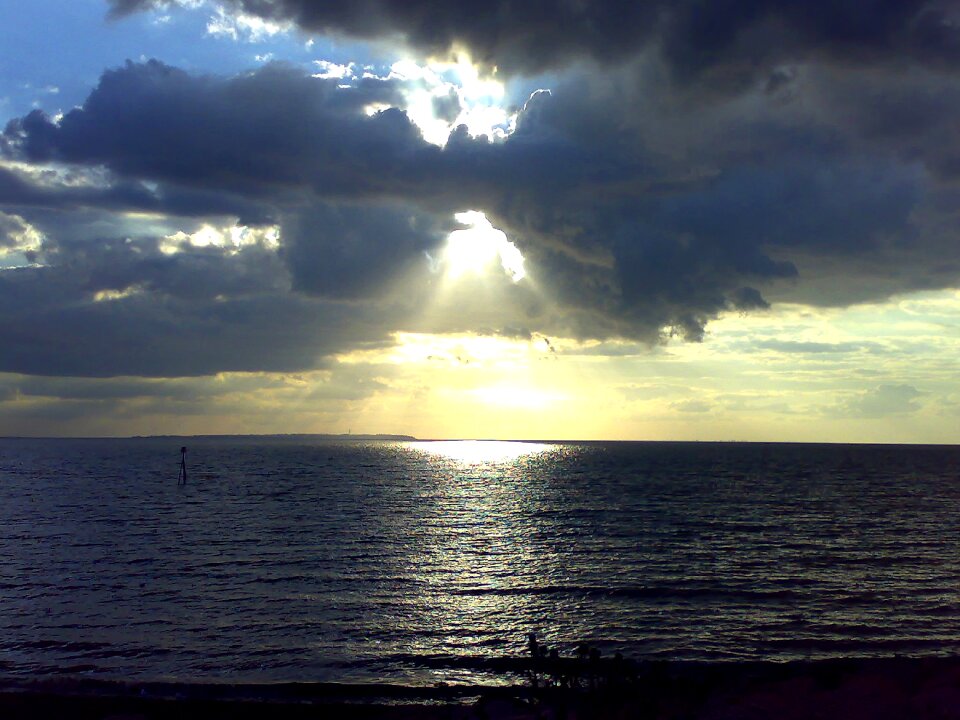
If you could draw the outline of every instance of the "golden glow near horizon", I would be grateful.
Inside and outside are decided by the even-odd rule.
[[[506,383],[473,388],[470,392],[478,401],[503,408],[542,409],[547,409],[552,405],[561,403],[567,396],[563,393],[524,385]]]
[[[585,342],[559,337],[509,338],[468,334],[397,333],[393,346],[338,357],[344,367],[369,368],[386,385],[351,424],[426,437],[469,438],[641,439],[872,442],[955,442],[960,413],[960,331],[960,292],[940,291],[843,309],[821,309],[783,304],[763,313],[726,315],[711,323],[704,343],[673,342],[655,348],[627,341]]]
[[[221,433],[384,432],[430,438],[715,440],[956,443],[960,418],[960,292],[938,290],[845,309],[820,309],[782,304],[764,313],[726,315],[710,324],[704,343],[675,342],[654,348],[626,341],[585,342],[559,337],[510,338],[475,334],[396,333],[388,346],[338,355],[327,370],[299,373],[223,373],[214,377],[145,381],[120,379],[125,391],[104,401],[102,392],[118,379],[49,379],[22,384],[17,375],[0,376],[7,386],[18,389],[8,403],[0,434],[112,434]],[[61,424],[50,424],[51,408],[68,404],[83,407],[88,396],[110,412],[70,415]],[[181,398],[174,403],[163,398],[166,393]],[[64,391],[75,399],[59,399]]]

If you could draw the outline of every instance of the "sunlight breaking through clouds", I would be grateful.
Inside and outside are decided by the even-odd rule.
[[[403,59],[392,63],[386,73],[371,65],[361,66],[354,62],[340,63],[326,59],[313,60],[317,70],[311,76],[315,78],[340,80],[339,88],[349,88],[364,80],[397,81],[402,101],[398,107],[418,129],[426,142],[442,147],[446,145],[451,132],[462,125],[471,137],[485,136],[492,141],[503,140],[515,130],[517,111],[509,112],[505,105],[505,87],[500,81],[483,77],[466,56],[460,55],[455,62],[432,61],[421,64],[411,59]],[[374,102],[363,107],[366,115],[371,116],[395,106],[385,102]]]
[[[502,82],[481,77],[478,70],[465,55],[460,55],[455,62],[429,62],[422,65],[410,59],[397,61],[391,67],[388,77],[404,81],[407,87],[404,91],[406,102],[405,110],[410,120],[420,129],[425,141],[441,146],[445,145],[452,130],[462,124],[473,137],[484,135],[493,140],[504,138],[514,130],[517,114],[510,114],[503,105],[505,90]]]
[[[449,236],[441,261],[448,276],[454,280],[468,274],[483,275],[487,273],[494,262],[498,259],[503,270],[514,282],[518,282],[526,276],[523,257],[519,249],[510,241],[502,231],[493,227],[482,211],[467,211],[455,214],[455,219],[468,228],[454,231]]]

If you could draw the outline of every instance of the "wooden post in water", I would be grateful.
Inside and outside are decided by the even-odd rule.
[[[185,485],[187,480],[187,473],[185,461],[187,449],[184,445],[181,449],[181,460],[180,467],[178,475],[178,485]]]

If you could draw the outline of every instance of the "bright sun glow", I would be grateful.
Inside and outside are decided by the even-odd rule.
[[[553,446],[541,443],[501,441],[430,441],[426,442],[410,442],[407,447],[431,454],[438,455],[466,464],[497,463],[513,462],[521,458],[550,450]]]
[[[370,117],[391,107],[399,107],[420,131],[425,141],[443,147],[456,127],[465,126],[470,137],[485,136],[493,142],[505,139],[516,128],[517,110],[505,102],[506,93],[504,84],[491,77],[483,76],[466,55],[461,54],[452,62],[430,61],[423,65],[409,58],[391,64],[387,75],[378,75],[375,68],[351,63],[342,64],[327,60],[313,60],[318,72],[312,74],[316,79],[337,81],[340,88],[355,87],[362,79],[396,80],[402,100],[396,104],[376,102],[365,105],[364,112]]]
[[[468,211],[455,214],[455,220],[469,227],[450,233],[442,259],[447,275],[454,280],[468,274],[481,276],[487,273],[498,258],[503,271],[516,283],[526,276],[523,257],[518,248],[508,240],[503,232],[493,227],[482,211]]]
[[[393,63],[388,77],[404,81],[405,111],[412,122],[418,126],[425,140],[437,145],[445,145],[451,131],[459,125],[465,125],[471,136],[485,135],[492,139],[506,137],[515,127],[515,113],[511,115],[503,105],[505,90],[503,84],[496,80],[482,77],[467,56],[461,55],[453,62],[432,62],[422,65],[409,59]],[[438,113],[440,107],[445,109]]]
[[[564,395],[558,392],[551,392],[533,387],[512,384],[479,387],[472,390],[468,393],[481,402],[494,406],[530,409],[543,409],[565,399]]]

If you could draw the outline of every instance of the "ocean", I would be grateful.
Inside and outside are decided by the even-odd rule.
[[[956,655],[960,644],[960,447],[707,443],[560,443],[331,441],[294,438],[0,439],[0,675],[18,678],[65,676],[176,682],[494,683],[511,681],[490,669],[488,660],[525,654],[528,632],[567,656],[580,642],[640,660],[724,661]],[[188,445],[186,486],[177,484],[181,445]]]

